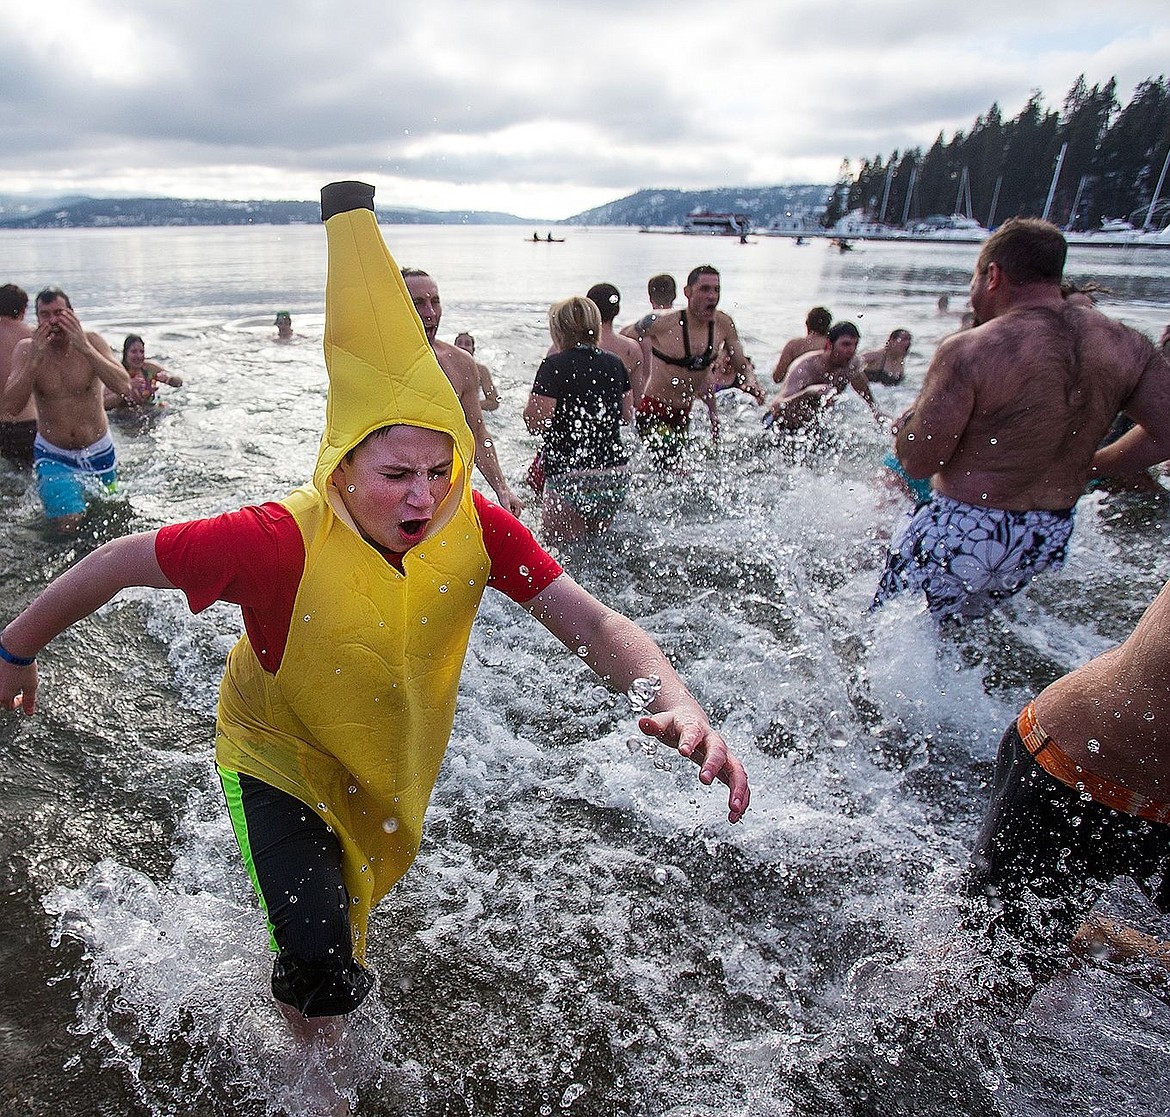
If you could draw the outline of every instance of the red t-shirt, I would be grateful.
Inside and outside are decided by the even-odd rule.
[[[163,527],[156,536],[156,557],[165,576],[186,595],[191,610],[197,614],[218,599],[240,605],[248,638],[263,668],[274,674],[280,665],[306,557],[301,532],[290,511],[280,503],[272,502],[209,518]],[[561,567],[539,544],[529,530],[512,515],[476,492],[472,496],[482,527],[484,545],[491,563],[488,584],[522,604],[543,590],[563,572]]]

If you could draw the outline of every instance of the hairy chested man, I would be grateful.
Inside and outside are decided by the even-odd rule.
[[[11,374],[3,394],[3,408],[10,413],[21,413],[31,399],[36,406],[37,430],[34,446],[34,467],[41,499],[54,526],[63,532],[77,528],[84,514],[89,494],[112,491],[117,482],[115,451],[107,426],[103,388],[124,396],[131,391],[130,376],[98,334],[84,331],[65,292],[50,286],[36,296],[37,327],[30,337],[18,342],[13,353]]]
[[[818,306],[810,309],[805,319],[806,335],[789,339],[782,348],[772,374],[773,381],[778,384],[782,382],[791,364],[806,353],[822,351],[828,341],[828,332],[832,323],[831,311],[823,307]]]
[[[403,268],[402,275],[435,357],[457,394],[476,443],[475,463],[495,493],[501,506],[517,517],[522,513],[524,504],[511,490],[500,466],[491,435],[484,422],[480,397],[480,376],[474,358],[462,349],[437,339],[437,331],[442,317],[442,306],[437,283],[429,274],[419,269]]]
[[[636,408],[636,427],[659,464],[665,468],[674,467],[685,444],[693,401],[704,393],[721,350],[725,350],[734,378],[733,384],[762,400],[762,394],[731,317],[717,308],[721,291],[719,272],[710,265],[701,265],[691,271],[683,291],[687,301],[686,309],[657,316],[644,332],[651,344],[651,365],[643,394]]]
[[[851,386],[867,404],[877,421],[886,421],[875,401],[857,355],[861,335],[853,323],[846,320],[831,327],[821,348],[798,357],[789,367],[780,391],[768,405],[774,426],[790,430],[797,430],[816,416],[822,407]]]
[[[28,302],[28,294],[15,284],[4,284],[0,289],[0,401],[12,368],[12,356],[18,342],[31,336],[33,331],[24,321]],[[0,456],[22,469],[31,467],[33,460],[33,447],[36,431],[36,411],[31,396],[24,407],[17,413],[10,413],[0,405]]]
[[[933,497],[919,508],[889,551],[874,605],[904,590],[924,591],[934,617],[981,615],[1028,584],[1036,573],[1063,564],[1076,502],[1090,477],[1097,446],[1120,411],[1141,425],[1123,439],[1149,439],[1150,462],[1170,458],[1170,367],[1148,338],[1100,313],[1085,300],[1065,299],[1060,285],[1068,245],[1057,227],[1036,219],[1011,219],[983,244],[970,287],[976,326],[942,340],[914,405],[895,423],[895,452],[911,478],[931,478]]]

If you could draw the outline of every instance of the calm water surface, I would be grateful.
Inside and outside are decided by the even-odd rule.
[[[886,438],[853,398],[842,401],[825,445],[776,448],[762,443],[756,410],[735,398],[722,403],[725,444],[716,455],[701,434],[686,477],[665,483],[646,470],[606,538],[562,556],[575,578],[653,632],[747,764],[755,788],[750,816],[729,828],[721,795],[699,787],[688,766],[635,740],[631,710],[505,598],[488,595],[472,639],[453,736],[417,864],[372,921],[371,959],[381,978],[332,1071],[368,1114],[772,1115],[1170,1113],[1170,1006],[1163,986],[1143,967],[1080,966],[1010,1005],[987,991],[992,975],[953,933],[954,893],[985,799],[991,759],[1004,725],[1038,688],[1122,638],[1169,574],[1166,501],[1095,494],[1082,500],[1068,566],[959,638],[940,638],[914,599],[866,615],[886,541],[907,508],[879,479]],[[129,592],[42,654],[42,710],[34,720],[0,719],[0,1113],[68,1115],[299,1114],[306,1075],[268,998],[266,939],[222,806],[212,767],[213,706],[224,655],[241,631],[238,611],[219,605],[193,618],[177,594]],[[0,471],[0,592],[5,619],[89,548],[114,535],[281,496],[310,475],[322,421],[324,234],[319,228],[0,232],[1,281],[64,287],[85,324],[118,346],[127,331],[145,334],[148,354],[187,379],[149,425],[115,424],[126,497],[95,512],[80,541],[53,540],[25,476]],[[528,244],[524,229],[387,227],[396,259],[436,275],[446,303],[442,336],[470,329],[503,392],[491,424],[504,467],[517,487],[535,446],[519,415],[547,340],[548,303],[608,279],[624,292],[623,323],[643,312],[646,277],[711,262],[722,270],[724,298],[763,376],[813,303],[857,322],[869,347],[901,325],[915,333],[907,385],[879,396],[890,413],[909,403],[936,342],[958,322],[935,311],[940,292],[961,309],[975,246],[861,245],[850,254],[763,237],[753,243],[570,228],[565,244]],[[1072,255],[1069,272],[1113,289],[1104,310],[1155,335],[1170,317],[1169,254],[1088,250]],[[1119,885],[1106,902],[1164,939],[1170,930]],[[274,310],[289,309],[301,338],[289,346],[272,342]]]

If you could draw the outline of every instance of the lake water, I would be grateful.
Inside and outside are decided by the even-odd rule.
[[[994,748],[1005,725],[1040,687],[1123,637],[1170,573],[1167,501],[1097,494],[1082,499],[1068,565],[959,637],[941,638],[913,598],[867,616],[886,541],[907,509],[878,476],[886,439],[857,398],[844,399],[825,446],[776,448],[762,442],[756,409],[733,398],[722,403],[725,444],[714,454],[701,436],[685,477],[665,481],[643,469],[610,534],[563,557],[578,581],[653,632],[746,763],[753,782],[753,809],[737,828],[726,825],[724,796],[700,787],[688,765],[634,743],[631,710],[506,598],[488,594],[472,639],[453,736],[416,866],[373,917],[370,958],[381,981],[344,1041],[336,1077],[357,1090],[360,1113],[811,1117],[822,1114],[1149,1114],[1170,1112],[1170,1008],[1164,987],[1142,966],[1080,965],[1010,1005],[987,991],[992,975],[953,933],[955,891],[982,811]],[[234,1115],[297,1112],[305,1075],[268,996],[266,937],[225,816],[212,766],[213,708],[224,655],[241,630],[237,611],[220,605],[192,618],[178,594],[127,593],[42,653],[42,710],[35,719],[0,718],[0,1037],[0,1113]],[[52,539],[27,478],[0,467],[0,592],[5,620],[81,554],[109,536],[281,496],[310,476],[322,420],[324,235],[320,228],[0,232],[0,281],[64,287],[85,324],[118,345],[128,331],[145,334],[148,354],[187,379],[150,425],[114,424],[126,498],[94,513],[79,541]],[[915,334],[906,387],[876,391],[894,414],[910,402],[935,345],[958,321],[935,310],[941,292],[960,310],[976,246],[861,244],[851,253],[764,237],[751,242],[568,228],[565,244],[529,244],[524,228],[386,227],[397,260],[432,272],[445,296],[444,337],[471,330],[502,391],[502,408],[489,418],[505,470],[518,487],[535,446],[519,415],[544,349],[548,303],[608,279],[624,292],[623,323],[643,312],[646,277],[711,262],[722,270],[724,298],[763,377],[814,303],[859,323],[867,348],[901,325]],[[1086,249],[1071,256],[1069,274],[1111,287],[1102,309],[1156,336],[1170,316],[1169,254]],[[1118,885],[1105,902],[1163,939],[1170,929]],[[275,310],[289,309],[300,340],[273,344]]]

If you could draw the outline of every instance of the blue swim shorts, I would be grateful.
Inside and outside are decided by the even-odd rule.
[[[990,612],[996,605],[1026,587],[1037,573],[1062,567],[1074,523],[1073,510],[1004,510],[966,504],[935,492],[929,502],[918,507],[899,538],[891,544],[872,608],[905,591],[923,591],[935,619],[951,616],[976,617]]]
[[[91,498],[110,495],[117,491],[117,477],[114,445],[108,433],[101,440],[81,450],[63,449],[47,442],[38,434],[34,443],[34,469],[39,493],[47,514],[51,519],[83,514]]]

